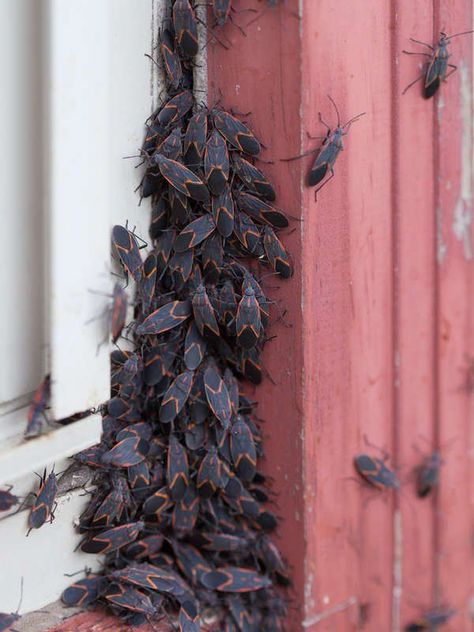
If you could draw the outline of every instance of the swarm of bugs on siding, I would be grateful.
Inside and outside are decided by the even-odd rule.
[[[241,392],[244,379],[258,385],[263,377],[261,354],[270,318],[270,303],[255,272],[248,267],[252,258],[265,267],[267,275],[292,276],[291,260],[277,233],[288,226],[287,216],[273,205],[277,193],[265,175],[253,164],[261,145],[252,131],[239,118],[219,107],[209,110],[197,105],[192,94],[192,59],[197,51],[196,18],[189,0],[176,0],[172,8],[172,24],[162,31],[160,49],[168,84],[168,97],[148,121],[142,151],[147,165],[140,194],[152,202],[150,237],[153,249],[143,258],[135,234],[121,225],[112,230],[112,249],[125,274],[136,284],[135,320],[129,330],[135,341],[135,350],[114,350],[111,356],[111,396],[104,419],[102,443],[77,455],[77,459],[95,469],[97,488],[80,519],[81,549],[88,553],[106,554],[104,575],[81,578],[63,593],[66,605],[104,604],[128,623],[137,624],[170,614],[183,632],[198,631],[208,610],[220,615],[223,630],[283,631],[287,603],[278,588],[289,584],[285,563],[269,535],[277,526],[267,479],[258,468],[263,452],[261,432],[252,411],[254,404]]]

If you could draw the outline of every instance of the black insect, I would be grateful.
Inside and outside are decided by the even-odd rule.
[[[169,29],[164,29],[161,34],[160,48],[164,66],[166,73],[171,84],[174,88],[178,87],[182,78],[182,70],[180,58],[175,49],[173,37]]]
[[[383,460],[364,454],[360,454],[354,458],[354,465],[358,473],[371,485],[380,489],[392,488],[397,490],[401,487],[399,481],[395,473],[386,466]]]
[[[328,94],[328,98],[333,105],[337,116],[337,126],[333,131],[328,124],[323,121],[321,113],[319,113],[319,120],[327,129],[327,133],[322,145],[310,170],[308,175],[307,182],[308,186],[315,186],[322,182],[322,183],[315,191],[315,195],[334,175],[334,166],[339,154],[343,149],[342,137],[347,135],[351,125],[360,118],[365,115],[365,112],[357,115],[349,120],[345,124],[341,124],[339,111],[333,99]],[[324,181],[329,171],[331,175]],[[295,158],[285,159],[288,160],[294,160]]]
[[[40,433],[43,424],[44,412],[49,403],[51,395],[51,378],[48,373],[42,381],[35,392],[28,411],[27,424],[25,435],[26,438],[33,437]]]
[[[80,606],[84,607],[94,603],[104,591],[108,583],[104,576],[96,575],[88,575],[88,576],[74,583],[63,592],[61,598],[63,602],[67,606]]]
[[[137,241],[134,235],[124,227],[119,225],[114,225],[112,232],[112,242],[115,249],[126,272],[131,275],[136,282],[140,281],[143,269],[143,264]]]
[[[403,94],[412,86],[419,81],[424,79],[423,86],[423,93],[424,98],[428,99],[434,96],[439,89],[441,85],[457,68],[455,65],[449,63],[449,55],[448,46],[451,39],[458,36],[473,33],[474,31],[471,30],[454,34],[450,36],[443,32],[440,32],[440,37],[436,46],[411,38],[411,41],[429,48],[433,52],[429,53],[413,52],[403,50],[404,53],[410,55],[421,55],[429,58],[426,64],[424,73],[414,80],[404,89]],[[448,67],[452,70],[448,74]]]
[[[81,545],[81,551],[88,553],[107,553],[118,550],[136,540],[140,532],[144,528],[144,524],[141,520],[120,525],[104,531],[99,534],[85,540]]]
[[[426,612],[418,619],[405,627],[406,632],[416,632],[425,630],[432,631],[437,630],[439,626],[443,625],[449,621],[455,613],[455,610],[446,606],[434,608]]]
[[[184,57],[189,58],[193,57],[197,54],[198,50],[197,20],[189,0],[175,0],[173,7],[173,23],[176,36],[176,41],[178,46]]]
[[[421,465],[416,468],[416,490],[418,497],[423,498],[432,493],[439,486],[439,474],[442,462],[440,451],[436,449]]]
[[[15,495],[11,493],[12,486],[9,486],[8,489],[0,490],[0,511],[7,511],[17,504],[18,504],[19,498]]]
[[[43,474],[40,478],[40,483],[38,489],[35,493],[35,498],[28,519],[28,535],[32,529],[39,529],[44,523],[48,521],[52,522],[54,518],[54,510],[56,506],[56,497],[58,489],[56,474],[52,470],[48,476],[45,469]]]

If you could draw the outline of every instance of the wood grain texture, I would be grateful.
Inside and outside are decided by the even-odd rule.
[[[276,181],[281,205],[302,220],[287,240],[295,260],[296,277],[273,293],[283,302],[291,328],[275,327],[278,338],[265,348],[265,365],[279,388],[269,384],[258,390],[259,410],[268,423],[267,467],[276,477],[284,520],[280,540],[293,565],[300,620],[293,614],[287,630],[400,630],[414,615],[436,603],[449,602],[461,612],[454,618],[451,630],[468,629],[467,596],[472,592],[472,552],[469,546],[472,523],[472,467],[468,457],[473,398],[461,390],[466,355],[473,355],[471,231],[471,37],[452,40],[451,51],[461,66],[433,101],[422,100],[420,82],[402,97],[402,89],[420,73],[420,58],[402,55],[402,50],[424,50],[409,42],[410,36],[432,43],[444,27],[449,34],[472,27],[471,2],[462,0],[447,8],[441,0],[335,3],[328,0],[301,0],[271,10],[254,1],[245,4],[260,12],[244,39],[231,24],[224,31],[231,44],[228,51],[216,45],[209,49],[210,102],[223,94],[223,105],[253,114],[248,118],[270,150],[263,155],[277,162],[264,167]],[[353,126],[335,168],[336,176],[315,198],[303,182],[314,155],[288,164],[276,161],[320,146],[306,136],[326,133],[318,118],[318,110],[332,126],[336,116],[325,96],[328,92],[336,100],[344,120],[364,110],[368,114]],[[367,489],[351,480],[353,455],[368,449],[363,438],[388,451],[404,485],[398,498]],[[413,468],[438,445],[445,459],[440,494],[422,501],[415,496]]]

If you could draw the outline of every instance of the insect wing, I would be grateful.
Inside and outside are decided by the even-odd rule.
[[[80,545],[83,552],[95,554],[106,553],[117,550],[126,545],[136,540],[140,531],[144,526],[143,522],[137,522],[126,523],[103,532],[85,541]]]
[[[257,343],[262,329],[260,311],[260,307],[255,295],[253,288],[250,283],[244,283],[244,293],[238,306],[236,318],[236,327],[237,341],[240,346],[246,349],[254,348]]]
[[[174,46],[173,38],[169,30],[165,29],[162,34],[160,46],[164,67],[169,80],[171,84],[174,88],[178,87],[182,77],[182,71],[181,62],[179,56],[176,52]]]
[[[211,497],[218,489],[221,485],[222,479],[222,466],[215,447],[212,447],[201,461],[197,476],[197,487],[199,495],[205,498]]]
[[[111,465],[115,467],[130,467],[139,463],[145,459],[149,450],[149,442],[139,436],[130,436],[123,439],[102,456],[102,463],[106,465]]]
[[[66,606],[87,606],[95,602],[99,597],[107,585],[107,580],[102,576],[89,576],[76,582],[63,591],[61,598],[63,602]]]
[[[157,259],[155,254],[151,253],[146,259],[143,266],[143,275],[140,284],[140,292],[142,299],[142,309],[144,313],[148,313],[154,296],[157,272]]]
[[[216,20],[218,26],[224,26],[229,16],[231,8],[231,0],[213,0],[213,13]]]
[[[201,164],[205,150],[208,124],[207,114],[204,112],[198,112],[189,119],[184,140],[184,150],[185,162],[191,169],[199,167]]]
[[[230,144],[239,150],[251,155],[257,155],[260,151],[260,144],[248,127],[240,121],[228,113],[223,111],[215,110],[213,116],[214,125]]]
[[[220,337],[220,333],[214,310],[211,304],[205,288],[202,284],[199,285],[194,294],[192,300],[192,304],[195,321],[200,334],[204,337],[216,338]]]
[[[221,567],[203,576],[202,582],[208,589],[223,592],[253,592],[270,586],[273,582],[267,577],[262,575],[251,569],[232,566]]]
[[[112,241],[116,251],[125,269],[132,277],[136,282],[140,281],[142,273],[143,264],[135,236],[129,231],[121,225],[114,225],[112,232]]]
[[[200,334],[194,321],[189,326],[185,339],[184,354],[184,361],[187,368],[192,371],[196,370],[203,360],[207,349],[207,344]]]
[[[252,216],[253,219],[270,225],[276,228],[284,228],[288,227],[289,223],[285,214],[259,199],[259,198],[247,193],[241,192],[237,198],[237,203],[239,210],[243,211]]]
[[[159,418],[162,423],[168,423],[172,422],[183,408],[190,395],[194,377],[194,371],[186,370],[175,378],[163,397],[159,413]]]
[[[189,169],[175,160],[171,160],[160,154],[154,156],[163,177],[176,189],[183,194],[196,200],[204,203],[208,203],[210,199],[209,192],[205,184]]]
[[[151,515],[155,514],[158,515],[162,513],[172,506],[172,502],[169,495],[167,487],[163,487],[156,492],[152,495],[147,498],[143,505],[143,511],[145,515]]]
[[[173,22],[177,43],[184,57],[190,58],[195,56],[198,51],[197,20],[189,0],[176,0],[173,7]]]
[[[258,228],[251,218],[244,213],[238,212],[235,217],[234,231],[237,237],[237,238],[247,251],[257,256],[263,255],[263,250],[261,244],[261,235]]]
[[[160,110],[155,118],[154,122],[160,125],[163,129],[174,124],[187,114],[187,112],[192,108],[194,101],[193,93],[189,90],[184,90],[170,99]]]
[[[221,193],[217,197],[213,197],[212,202],[212,211],[214,219],[218,232],[225,238],[229,237],[232,233],[234,228],[234,203],[230,188],[229,186],[225,185]]]
[[[188,460],[186,451],[179,441],[174,435],[170,435],[168,451],[167,468],[167,478],[170,495],[173,500],[178,501],[183,499],[189,484],[188,471]]]
[[[278,273],[284,278],[288,278],[292,276],[293,272],[289,257],[280,241],[271,227],[267,226],[264,229],[263,246],[264,244],[265,253],[270,264],[274,271]]]
[[[238,154],[234,155],[233,163],[234,171],[246,187],[254,193],[270,202],[274,201],[276,198],[275,190],[264,174],[253,165],[247,161]]]
[[[232,427],[230,439],[230,443],[232,458],[235,466],[235,470],[240,479],[244,481],[250,481],[254,478],[256,471],[257,458],[256,449],[252,433],[247,425],[240,415]]]
[[[194,486],[189,485],[186,490],[183,499],[177,502],[174,508],[172,518],[172,526],[180,536],[193,531],[197,520],[199,509],[199,498],[195,490]]]
[[[207,143],[204,158],[204,170],[207,184],[210,190],[213,195],[220,195],[223,191],[229,176],[229,156],[226,143],[221,134],[215,129],[211,135]]]
[[[193,221],[179,233],[174,244],[174,248],[176,252],[182,252],[188,249],[196,246],[212,234],[216,227],[213,217],[206,214]]]
[[[229,427],[232,414],[232,407],[228,391],[224,382],[214,367],[208,367],[204,374],[204,384],[206,397],[209,405],[213,413],[225,428]]]
[[[148,316],[137,328],[137,335],[154,334],[160,334],[182,324],[191,314],[191,305],[189,301],[173,301],[159,308]]]

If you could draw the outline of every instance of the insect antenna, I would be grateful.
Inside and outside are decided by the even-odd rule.
[[[448,40],[448,41],[453,38],[461,35],[470,34],[474,33],[474,30],[469,30],[467,31],[461,32],[453,34],[453,35],[448,36],[447,37],[445,33],[441,32],[441,36],[442,35],[446,36],[446,40]]]
[[[343,128],[348,130],[352,124],[353,123],[360,119],[360,118],[366,114],[367,113],[363,112],[353,117],[347,121],[343,127]]]
[[[340,125],[340,114],[336,104],[332,97],[328,94],[327,96],[333,105],[337,115],[337,122],[338,128]]]

